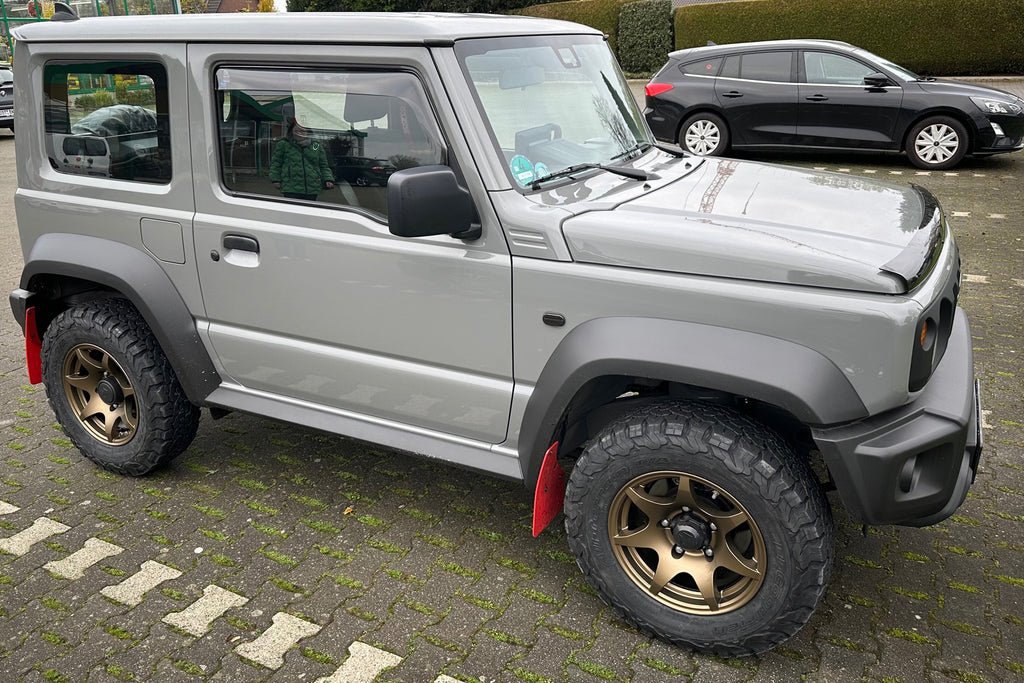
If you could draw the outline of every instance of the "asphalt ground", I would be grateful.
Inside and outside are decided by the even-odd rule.
[[[692,654],[643,636],[619,620],[583,581],[567,548],[560,516],[537,540],[530,536],[531,497],[522,486],[271,419],[235,414],[215,422],[205,413],[194,445],[171,465],[140,480],[115,476],[86,462],[62,435],[40,386],[27,385],[22,337],[9,315],[0,326],[0,648],[0,679],[24,681],[321,681],[355,683],[374,681],[580,681],[1007,681],[1024,679],[1024,430],[1021,303],[1024,298],[1024,153],[967,161],[954,172],[919,172],[898,156],[774,156],[770,160],[925,186],[940,198],[959,240],[966,274],[960,301],[970,314],[978,378],[982,381],[986,448],[979,475],[966,503],[951,519],[930,528],[870,528],[864,536],[831,493],[837,528],[834,574],[825,599],[807,626],[787,644],[759,657],[729,660]],[[13,137],[0,132],[0,276],[6,292],[17,286],[22,262],[11,200],[16,183]]]

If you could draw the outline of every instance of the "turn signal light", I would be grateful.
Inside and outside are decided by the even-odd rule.
[[[656,83],[652,82],[645,85],[645,92],[646,96],[653,97],[673,89],[673,84]]]
[[[921,347],[924,347],[925,345],[928,333],[929,325],[927,319],[922,323],[920,334],[920,338],[919,342]]]

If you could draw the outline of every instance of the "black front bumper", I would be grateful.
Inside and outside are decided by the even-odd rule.
[[[843,501],[852,516],[867,524],[892,524],[922,526],[938,523],[952,514],[964,500],[977,472],[982,448],[979,386],[974,377],[973,357],[969,324],[965,313],[958,308],[952,331],[943,359],[916,400],[902,407],[857,422],[839,426],[812,428],[813,435]]]

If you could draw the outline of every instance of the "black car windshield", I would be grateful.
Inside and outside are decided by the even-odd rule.
[[[571,166],[622,163],[646,150],[650,141],[639,110],[603,38],[599,36],[565,35],[470,40],[457,42],[456,51],[479,108],[508,172],[521,189],[530,189],[534,180],[556,173]]]
[[[907,69],[881,57],[862,49],[857,49],[855,54],[885,68],[901,79],[908,82],[922,80],[921,76]]]

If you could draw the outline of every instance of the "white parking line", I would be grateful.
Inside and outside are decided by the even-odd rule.
[[[875,169],[865,169],[863,172],[866,174],[876,174],[878,171]]]
[[[46,539],[53,535],[66,532],[70,527],[51,519],[45,517],[41,517],[36,519],[30,527],[10,537],[0,540],[0,551],[17,556],[21,556],[27,553],[33,545]]]
[[[1007,218],[1005,214],[994,213],[987,216],[990,219],[1003,219]]]
[[[232,608],[242,606],[248,602],[248,598],[239,595],[215,585],[211,584],[205,588],[201,597],[183,611],[171,613],[162,618],[163,622],[176,627],[196,637],[206,634],[210,629],[211,623]]]
[[[85,541],[84,546],[70,555],[62,559],[46,563],[43,568],[63,578],[72,580],[81,578],[87,569],[106,558],[123,552],[123,548],[97,538],[90,538]]]
[[[988,423],[988,418],[992,411],[990,410],[982,410],[982,428],[986,430],[992,429],[992,425]]]
[[[966,282],[987,284],[989,280],[988,276],[980,275],[964,274],[963,278]]]
[[[148,560],[141,565],[140,571],[119,584],[105,587],[101,590],[101,594],[117,602],[134,607],[141,603],[146,593],[165,581],[181,577],[181,572],[171,567],[151,560]]]
[[[972,212],[966,211],[968,212],[962,212],[954,211],[950,214],[954,217],[970,217],[971,213]]]
[[[384,670],[396,666],[402,662],[402,658],[394,654],[357,641],[351,644],[348,649],[349,657],[331,676],[318,678],[314,683],[372,683]],[[442,680],[440,675],[437,680]]]
[[[461,683],[458,680],[449,676],[442,674],[435,679],[433,683]]]
[[[4,515],[13,513],[21,509],[4,501],[0,501],[0,515]]]
[[[273,616],[271,627],[253,641],[238,645],[234,651],[239,655],[270,669],[276,669],[283,665],[285,653],[302,639],[316,634],[323,628],[319,625],[286,613],[280,612]]]
[[[919,171],[914,174],[917,176],[931,176],[932,172],[928,171]]]

